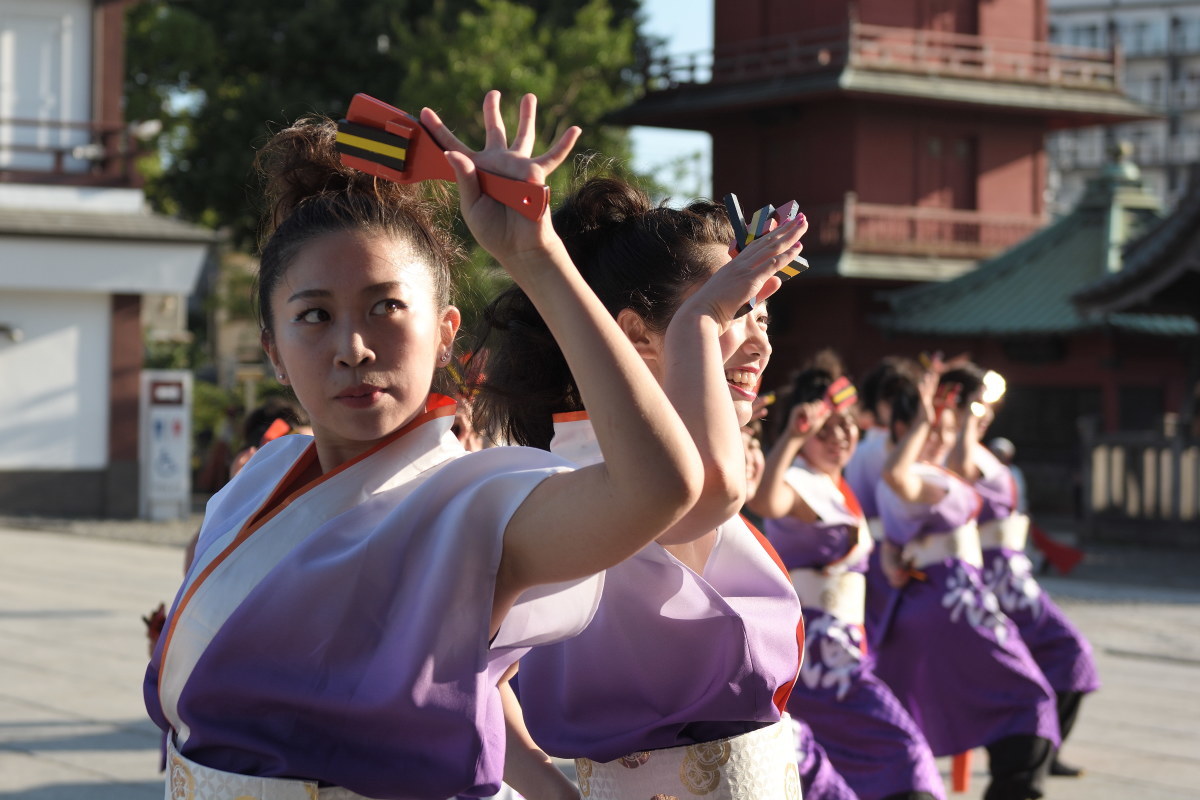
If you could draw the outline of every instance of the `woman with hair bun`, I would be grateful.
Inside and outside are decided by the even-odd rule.
[[[805,660],[788,706],[792,714],[808,723],[839,773],[862,800],[914,800],[944,797],[944,788],[927,741],[889,688],[873,674],[873,654],[868,652],[864,623],[867,561],[873,542],[859,500],[842,474],[857,445],[858,431],[853,406],[836,407],[830,392],[851,393],[843,378],[840,359],[826,350],[794,378],[790,396],[792,404],[786,425],[768,453],[762,483],[749,505],[764,517],[765,532],[788,568],[802,605],[806,628]]]
[[[1015,623],[1023,640],[1055,694],[1061,737],[1064,743],[1074,725],[1084,695],[1099,689],[1100,683],[1090,644],[1038,583],[1025,552],[1030,520],[1019,507],[1017,486],[1011,470],[980,443],[994,413],[991,406],[982,402],[985,371],[971,362],[941,374],[940,386],[958,386],[958,401],[953,407],[960,429],[954,446],[948,454],[947,466],[974,486],[982,501],[978,520],[983,561],[983,580],[998,601],[1001,610]],[[1057,750],[1049,767],[1049,775],[1076,777],[1083,771],[1059,761]]]
[[[887,683],[923,731],[935,756],[952,756],[983,746],[988,750],[991,777],[984,800],[1026,800],[1043,796],[1041,784],[1060,736],[1052,691],[1012,623],[1002,612],[981,579],[982,560],[977,522],[981,500],[971,485],[941,466],[954,443],[957,429],[949,397],[937,396],[938,364],[915,383],[906,377],[893,396],[891,430],[893,444],[876,494],[886,537],[894,547],[883,551],[882,567],[895,591],[876,644],[877,674]]]
[[[275,135],[260,156],[272,207],[257,280],[263,346],[282,383],[290,386],[311,421],[313,436],[284,436],[265,445],[208,506],[196,553],[146,673],[147,709],[166,735],[169,795],[206,800],[236,796],[426,799],[493,794],[500,786],[506,741],[499,680],[529,645],[569,636],[585,626],[599,598],[602,570],[640,550],[693,506],[701,475],[696,447],[636,352],[578,275],[547,218],[533,222],[480,194],[476,169],[540,183],[566,158],[579,132],[573,127],[542,156],[531,155],[535,99],[526,95],[511,148],[500,117],[498,92],[490,92],[482,107],[488,143],[479,153],[464,147],[427,108],[421,123],[445,147],[458,180],[462,212],[472,232],[538,304],[577,377],[579,392],[592,409],[609,461],[579,470],[547,453],[525,448],[497,448],[466,454],[451,431],[455,405],[430,387],[452,356],[459,315],[448,296],[458,247],[436,217],[437,208],[411,187],[378,180],[340,164],[332,119],[306,118]]]
[[[783,713],[801,658],[799,602],[772,548],[737,515],[746,493],[745,457],[739,427],[751,419],[757,384],[770,356],[765,299],[780,284],[774,273],[797,255],[806,225],[802,219],[779,226],[730,259],[733,231],[721,206],[701,200],[679,209],[653,205],[643,191],[615,178],[592,178],[571,195],[554,215],[554,224],[575,263],[684,420],[704,463],[704,491],[686,517],[625,562],[609,569],[599,609],[588,628],[572,639],[535,648],[521,660],[517,686],[528,732],[546,754],[575,759],[580,790],[592,800],[704,795],[714,800],[800,797],[794,734]],[[475,410],[496,438],[549,449],[577,463],[601,463],[610,453],[598,438],[602,424],[579,391],[575,365],[565,361],[533,299],[519,286],[501,295],[487,312],[486,377]],[[755,298],[754,310],[739,317],[737,311]]]

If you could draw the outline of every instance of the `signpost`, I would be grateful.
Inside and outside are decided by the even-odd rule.
[[[191,456],[192,374],[183,370],[145,370],[141,373],[139,452],[140,470],[139,517],[156,521],[187,518],[191,510]]]

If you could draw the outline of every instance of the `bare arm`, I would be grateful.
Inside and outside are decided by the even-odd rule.
[[[947,458],[947,468],[959,475],[965,480],[972,483],[978,480],[982,476],[976,461],[976,448],[980,446],[979,441],[980,418],[970,411],[972,405],[968,404],[967,408],[959,412],[962,418],[958,437]]]
[[[747,350],[761,349],[761,361],[764,366],[771,350],[766,335],[766,313],[763,305],[740,317],[733,317],[750,296],[763,300],[780,285],[773,277],[781,264],[790,262],[801,249],[800,238],[808,228],[805,221],[785,225],[752,243],[710,278],[681,305],[670,322],[664,340],[663,387],[697,447],[704,470],[704,481],[700,499],[684,518],[658,539],[663,544],[682,543],[703,535],[738,513],[745,503],[747,488],[746,461],[740,427],[724,371],[728,353],[723,353],[719,337],[732,326],[744,326]]]
[[[820,430],[829,415],[828,407],[822,402],[795,405],[790,412],[787,427],[772,446],[767,456],[763,476],[757,491],[749,503],[751,510],[765,518],[776,518],[793,516],[805,522],[815,522],[817,516],[799,494],[784,479],[787,470],[793,462],[806,441]]]
[[[919,388],[921,400],[918,412],[906,433],[890,452],[883,467],[882,477],[903,501],[914,503],[934,503],[944,495],[944,491],[937,487],[927,485],[914,468],[930,431],[933,414],[933,396],[937,386],[938,375],[930,370],[922,376]]]
[[[527,94],[521,102],[520,125],[510,149],[499,110],[499,94],[491,91],[483,103],[488,142],[482,151],[473,152],[454,137],[431,110],[422,111],[422,121],[440,143],[447,146],[459,186],[462,213],[476,239],[501,263],[534,303],[560,347],[576,381],[606,460],[602,463],[547,478],[524,501],[507,524],[493,607],[493,631],[521,592],[534,585],[572,579],[596,573],[632,555],[682,516],[697,499],[702,476],[695,444],[645,364],[575,268],[546,214],[535,223],[480,193],[475,169],[479,168],[539,183],[565,159],[579,132],[573,127],[543,156],[531,158],[535,99]]]
[[[556,766],[551,759],[536,743],[526,728],[519,702],[508,680],[503,680],[498,684],[506,725],[506,746],[504,776],[505,781],[524,796],[541,800],[580,800],[579,791]]]

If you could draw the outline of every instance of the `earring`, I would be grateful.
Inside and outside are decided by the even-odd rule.
[[[440,359],[441,363],[445,363],[448,362],[450,357],[449,354],[443,353],[440,357]]]
[[[277,379],[281,381],[285,380],[285,375],[281,372],[277,374]]]

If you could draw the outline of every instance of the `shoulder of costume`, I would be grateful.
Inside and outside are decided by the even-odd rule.
[[[456,466],[460,468],[465,465],[494,466],[498,468],[505,465],[518,469],[541,469],[546,468],[575,469],[578,465],[550,451],[534,447],[517,445],[504,445],[468,452],[456,460]]]
[[[247,462],[243,468],[209,500],[210,507],[232,496],[242,496],[272,491],[276,482],[282,478],[313,441],[313,436],[301,434],[292,434],[272,440],[260,447]]]

